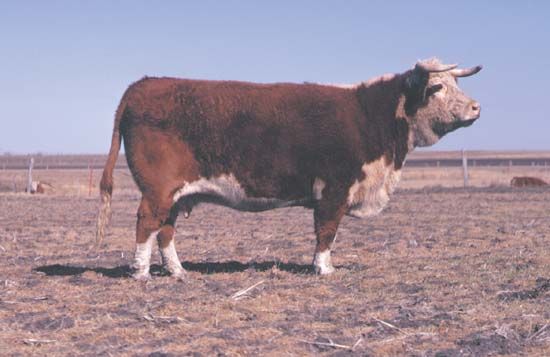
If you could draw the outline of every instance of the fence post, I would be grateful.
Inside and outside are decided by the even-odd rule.
[[[27,193],[31,193],[32,191],[32,171],[34,163],[34,159],[35,158],[31,157],[29,163],[28,175],[27,186]]]
[[[93,165],[89,163],[88,167],[89,169],[89,186],[88,195],[90,198],[92,191],[92,187],[93,169]]]
[[[462,159],[463,173],[464,187],[467,187],[468,185],[468,167],[466,151],[463,148],[462,153]]]

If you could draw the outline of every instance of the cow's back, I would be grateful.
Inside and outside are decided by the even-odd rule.
[[[124,96],[127,103],[140,119],[146,117],[150,124],[156,122],[160,125],[168,125],[160,122],[174,122],[181,126],[190,121],[203,121],[211,129],[221,130],[233,124],[234,120],[241,120],[246,114],[252,119],[271,125],[312,125],[324,123],[326,126],[331,119],[334,124],[344,124],[345,119],[358,114],[358,105],[354,90],[315,84],[303,84],[285,83],[263,84],[233,81],[217,81],[146,77],[132,85]]]

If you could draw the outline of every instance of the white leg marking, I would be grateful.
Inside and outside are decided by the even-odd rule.
[[[160,240],[159,243],[159,247],[164,267],[170,272],[172,276],[180,280],[184,279],[185,272],[178,257],[177,252],[175,246],[174,240],[173,238],[165,248],[160,248]]]
[[[328,248],[326,251],[320,252],[315,253],[313,265],[317,274],[325,275],[333,273],[336,269],[332,266],[330,252]]]
[[[153,243],[159,231],[157,230],[152,233],[144,243],[137,243],[136,248],[134,262],[133,266],[136,270],[133,277],[138,280],[145,280],[150,279],[150,261],[152,250]]]

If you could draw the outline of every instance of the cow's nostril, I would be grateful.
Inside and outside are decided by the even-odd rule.
[[[480,104],[478,102],[474,102],[471,107],[472,110],[475,111],[479,111],[480,109]]]

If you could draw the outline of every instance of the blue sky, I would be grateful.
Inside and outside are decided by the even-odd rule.
[[[447,62],[457,62],[464,66],[484,65],[483,72],[460,82],[462,88],[482,105],[482,118],[473,126],[450,134],[432,148],[439,150],[469,149],[550,150],[550,117],[546,105],[550,103],[550,1],[280,1],[274,2],[252,1],[8,1],[0,3],[0,152],[25,153],[108,153],[114,112],[122,94],[129,84],[145,75],[214,79],[232,79],[261,82],[303,82],[352,83],[390,72],[402,72],[413,66],[416,60],[436,56]]]

